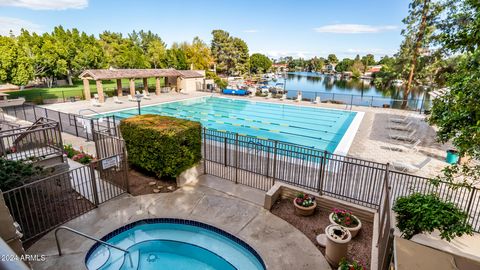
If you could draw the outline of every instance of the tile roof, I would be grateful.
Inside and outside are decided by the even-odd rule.
[[[79,77],[82,79],[103,80],[113,79],[130,78],[139,78],[162,77],[179,77],[190,78],[203,77],[203,75],[197,72],[189,70],[162,69],[87,69],[81,73]]]

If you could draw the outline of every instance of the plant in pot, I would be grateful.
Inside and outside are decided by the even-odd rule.
[[[343,257],[340,261],[339,265],[338,270],[364,270],[367,268],[360,262],[355,260],[351,261],[349,261],[344,258]]]
[[[357,235],[360,230],[362,226],[362,224],[360,220],[349,211],[342,209],[340,209],[334,208],[332,213],[329,216],[330,223],[335,224],[337,224],[347,228],[350,232],[353,238]]]
[[[347,254],[348,244],[352,240],[351,234],[348,229],[340,225],[335,224],[331,224],[325,228],[325,232],[327,240],[326,242],[325,257],[328,262],[334,266],[338,266],[342,258],[345,258]]]
[[[317,205],[315,199],[315,197],[311,195],[303,193],[299,193],[293,201],[293,202],[295,209],[295,213],[298,215],[305,216],[309,216],[313,214]]]

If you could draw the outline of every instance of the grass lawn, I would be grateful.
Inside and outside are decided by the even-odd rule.
[[[84,100],[83,93],[83,85],[82,81],[74,81],[74,86],[67,86],[48,88],[32,88],[19,91],[12,91],[4,92],[10,94],[9,98],[23,97],[29,102],[33,102],[39,104],[43,103],[43,99],[63,99],[67,100],[71,97],[78,97]],[[103,88],[105,95],[112,96],[116,94],[116,80],[107,80],[103,82]],[[92,95],[97,93],[96,85],[95,81],[90,81],[90,90]],[[129,88],[129,79],[122,79],[122,88]],[[149,78],[148,83],[149,87],[155,87],[155,78]],[[135,80],[135,82],[138,88],[138,84],[143,85],[143,79]],[[164,80],[165,79],[161,78],[161,85],[164,86]]]

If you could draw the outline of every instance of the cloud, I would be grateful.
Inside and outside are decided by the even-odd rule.
[[[314,31],[321,33],[328,33],[349,34],[353,34],[372,33],[376,33],[394,30],[397,29],[397,26],[389,25],[380,25],[374,26],[376,25],[353,24],[332,24],[330,25],[325,25],[320,27],[314,28]]]
[[[0,35],[4,35],[5,36],[9,35],[12,30],[13,34],[17,35],[19,34],[21,29],[23,28],[32,32],[38,32],[36,33],[42,32],[41,27],[41,26],[36,24],[29,21],[16,18],[6,17],[0,17]]]
[[[256,33],[260,31],[256,29],[246,29],[248,30],[244,30],[241,32],[248,33]]]
[[[82,9],[88,6],[88,0],[0,0],[0,6],[7,6],[20,7],[32,9],[37,10],[54,10],[77,9]]]

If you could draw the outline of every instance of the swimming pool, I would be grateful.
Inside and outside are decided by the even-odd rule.
[[[103,245],[95,244],[88,252],[85,260],[88,270],[97,269],[105,270],[116,269],[133,269],[194,270],[198,269],[207,270],[265,270],[265,265],[256,251],[241,240],[232,235],[212,226],[199,222],[188,220],[164,218],[137,221],[118,229],[104,237],[102,240],[129,251],[132,261],[132,266],[127,255],[116,249],[108,248]]]
[[[326,150],[333,153],[343,153],[349,147],[361,119],[363,113],[349,111],[283,104],[217,97],[204,97],[141,107],[141,114],[157,114],[192,120],[201,122],[204,127],[221,131],[227,131],[257,137],[263,139],[277,140],[310,147],[321,150]],[[139,111],[135,108],[102,114],[122,119],[137,115]],[[337,149],[340,144],[342,149]]]

